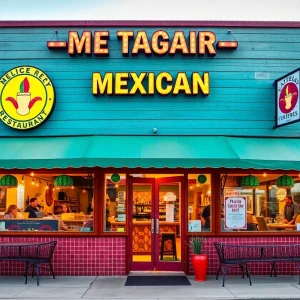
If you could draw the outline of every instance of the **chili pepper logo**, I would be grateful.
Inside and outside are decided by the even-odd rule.
[[[20,91],[17,95],[15,100],[13,97],[7,97],[6,100],[11,102],[17,111],[18,114],[22,116],[29,114],[30,110],[36,102],[42,100],[42,98],[40,97],[36,97],[32,99],[31,98],[31,93],[29,92],[30,86],[29,80],[28,80],[26,76],[25,79],[21,82],[20,87]]]
[[[55,92],[53,83],[47,74],[42,70],[32,66],[20,66],[12,69],[0,76],[0,120],[8,126],[17,130],[29,130],[37,127],[44,123],[51,115],[55,106]]]
[[[291,112],[295,107],[298,101],[298,96],[299,94],[298,89],[296,84],[292,82],[288,82],[282,89],[279,98],[279,109],[280,109],[282,113],[286,114]]]

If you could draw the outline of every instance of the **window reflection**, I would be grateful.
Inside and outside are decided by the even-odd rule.
[[[188,231],[191,232],[211,231],[211,178],[210,174],[189,174],[188,177],[189,188],[188,195]]]
[[[66,182],[62,182],[58,187],[53,184],[55,180],[61,174],[44,174],[32,172],[27,174],[11,174],[17,179],[17,186],[6,188],[2,186],[0,189],[0,230],[5,231],[30,231],[34,232],[47,231],[89,232],[93,231],[93,214],[92,210],[93,202],[93,187],[94,183],[93,174],[67,174],[63,175],[72,182],[72,185],[66,185]]]
[[[267,175],[266,173],[255,175],[259,181],[259,186],[252,188],[246,188],[241,186],[240,182],[244,174],[239,174],[227,175],[226,180],[221,197],[221,232],[229,231],[233,232],[238,231],[268,231],[268,232],[292,230],[297,230],[297,223],[300,222],[300,184],[298,175],[289,175],[295,179],[295,187],[278,187],[276,184],[277,178],[284,174],[273,174]],[[241,203],[245,200],[245,210],[241,209],[240,213],[227,210],[224,204],[228,197],[235,199],[241,199]],[[229,222],[231,226],[226,225],[231,217],[231,220],[244,218],[246,224],[245,228],[236,228]],[[298,214],[299,218],[297,219]]]
[[[125,232],[126,228],[126,221],[127,223],[126,216],[126,174],[105,174],[105,183],[104,212],[103,210],[104,216],[104,222],[103,227],[105,232]]]

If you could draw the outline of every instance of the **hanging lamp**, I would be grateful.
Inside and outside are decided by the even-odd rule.
[[[4,175],[0,180],[0,187],[5,188],[13,188],[18,186],[18,181],[16,177],[12,175]]]
[[[70,176],[66,175],[60,175],[56,177],[54,181],[54,186],[60,188],[65,188],[72,187],[73,185],[73,180]]]
[[[294,186],[294,179],[291,177],[287,175],[283,175],[279,177],[276,181],[276,186],[279,188],[290,188]]]
[[[241,178],[240,183],[241,186],[246,189],[253,189],[259,186],[259,181],[257,177],[252,175],[247,175],[249,176],[245,176]]]

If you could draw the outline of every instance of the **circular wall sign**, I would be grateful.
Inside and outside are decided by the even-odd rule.
[[[47,74],[37,68],[30,66],[20,66],[10,70],[0,77],[0,117],[1,121],[11,128],[19,130],[27,130],[35,128],[39,126],[49,118],[54,109],[55,103],[55,93],[53,84]]]
[[[202,175],[199,175],[197,179],[199,183],[203,184],[204,183],[207,181],[207,177],[205,175],[201,174]]]
[[[276,196],[277,200],[282,201],[284,200],[287,194],[287,193],[286,189],[282,188],[279,188],[276,192]]]
[[[115,183],[119,182],[120,180],[120,175],[116,173],[115,173],[111,175],[111,181]]]

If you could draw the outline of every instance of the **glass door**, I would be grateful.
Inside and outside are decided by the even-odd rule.
[[[136,178],[130,177],[129,198],[129,238],[130,270],[155,270],[155,264],[154,253],[155,249],[155,219],[154,198],[155,180],[151,178]]]
[[[184,176],[177,176],[179,177],[157,178],[155,181],[156,188],[155,189],[155,235],[155,269],[159,271],[184,271],[184,238],[183,236],[184,232],[183,227],[184,221],[184,207],[183,203],[184,195]]]

